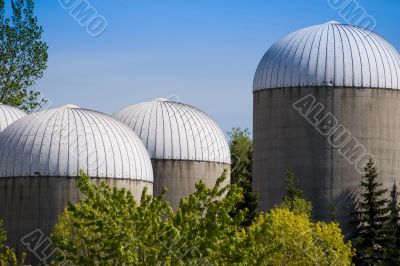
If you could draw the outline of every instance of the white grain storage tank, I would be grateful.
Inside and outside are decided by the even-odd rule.
[[[212,187],[225,169],[229,171],[226,183],[230,181],[229,177],[230,165],[230,153],[228,144],[224,134],[218,126],[207,114],[196,108],[183,103],[170,101],[166,99],[160,98],[153,101],[138,104],[127,107],[113,115],[113,116],[127,125],[137,133],[149,152],[152,161],[154,174],[154,194],[159,195],[164,187],[168,188],[167,199],[176,210],[181,198],[190,194],[195,191],[195,184],[202,180],[208,187]]]
[[[302,29],[288,35],[277,42],[266,52],[259,65],[254,77],[254,168],[253,187],[260,192],[260,209],[266,210],[280,202],[284,194],[284,174],[289,167],[294,169],[307,198],[313,202],[315,219],[330,219],[332,210],[344,229],[349,228],[349,217],[358,189],[362,170],[369,158],[374,158],[378,168],[381,180],[388,189],[395,180],[400,181],[400,57],[396,49],[380,36],[359,27],[332,22],[327,23]]]
[[[11,106],[2,104],[0,104],[0,131],[1,133],[4,129],[17,120],[25,116],[26,114],[25,112],[16,107]]]
[[[82,109],[72,105],[68,105],[63,107],[35,113],[20,119],[12,124],[0,133],[0,217],[4,220],[9,239],[9,244],[19,252],[28,250],[20,243],[21,238],[34,230],[39,229],[48,237],[57,221],[58,216],[66,206],[68,202],[77,202],[81,196],[76,187],[76,182],[80,170],[84,171],[92,178],[93,182],[107,181],[110,185],[126,189],[132,192],[136,199],[140,199],[144,187],[149,187],[149,193],[152,193],[153,176],[150,158],[144,146],[134,132],[122,123],[107,115],[92,110]],[[28,252],[31,262],[33,256]]]

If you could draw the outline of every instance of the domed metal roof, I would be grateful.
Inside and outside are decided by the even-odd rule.
[[[222,131],[218,126],[208,115],[196,108],[185,104],[169,101],[166,99],[160,98],[150,102],[146,102],[130,106],[112,115],[127,125],[135,131],[148,149],[151,158],[158,159],[191,160],[224,163],[230,164],[230,153],[227,141]]]
[[[324,24],[301,29],[286,36],[273,45],[262,58],[255,75],[254,82],[254,91],[274,88],[295,87],[335,86],[340,87],[375,88],[400,89],[400,56],[396,49],[380,36],[363,28],[330,21]]]
[[[15,107],[10,106],[2,104],[0,104],[0,132],[2,131],[11,124],[17,120],[25,116],[26,114],[25,112]]]
[[[143,144],[133,131],[122,123],[105,114],[90,110],[77,108],[76,106],[67,105],[63,107],[40,112],[29,115],[17,121],[5,129],[0,135],[0,177],[36,176],[76,177],[81,169],[87,172],[91,177],[108,178],[122,178],[148,181],[153,182],[153,173],[150,158]]]

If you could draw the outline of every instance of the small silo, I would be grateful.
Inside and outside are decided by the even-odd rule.
[[[229,183],[230,159],[230,153],[228,144],[224,134],[218,126],[207,114],[196,108],[179,102],[175,102],[160,98],[152,101],[129,106],[113,115],[113,116],[127,125],[136,132],[146,147],[152,160],[154,175],[154,194],[159,195],[165,186],[168,190],[167,199],[175,210],[178,206],[181,198],[190,194],[195,191],[195,184],[202,180],[208,187],[212,187],[225,169],[228,170],[228,178],[225,182]]]
[[[4,129],[17,120],[25,116],[26,114],[25,112],[16,107],[11,106],[2,104],[0,104],[0,131],[1,133]]]
[[[110,185],[128,189],[139,200],[144,187],[148,187],[150,193],[152,193],[153,176],[150,158],[144,146],[134,132],[122,123],[111,117],[102,113],[77,107],[72,105],[68,105],[63,107],[35,113],[20,119],[5,129],[0,135],[0,217],[4,219],[5,225],[9,238],[9,245],[16,248],[18,252],[27,251],[20,241],[22,237],[39,228],[44,233],[44,237],[48,237],[57,221],[58,216],[66,206],[68,202],[77,202],[81,196],[76,187],[76,181],[80,170],[84,171],[96,182],[106,180]],[[31,262],[33,255],[28,252]]]
[[[375,160],[381,180],[387,188],[391,188],[395,180],[400,181],[400,57],[396,49],[379,35],[359,27],[332,22],[301,29],[288,35],[277,42],[268,50],[260,62],[254,77],[254,150],[253,189],[260,191],[260,209],[266,210],[280,202],[284,194],[284,173],[289,168],[293,168],[296,173],[306,197],[313,202],[315,219],[329,219],[333,213],[345,229],[349,226],[349,213],[354,204],[363,168],[370,157]]]

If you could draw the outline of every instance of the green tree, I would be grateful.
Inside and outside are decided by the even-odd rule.
[[[350,242],[346,242],[338,224],[333,222],[329,223],[318,222],[314,223],[307,214],[297,214],[297,215],[285,208],[276,208],[264,215],[260,215],[254,224],[250,226],[249,235],[251,236],[253,231],[256,231],[253,243],[248,243],[253,259],[249,258],[253,265],[330,265],[351,265],[354,252]],[[258,250],[262,250],[262,254],[258,254]]]
[[[43,31],[42,27],[38,25],[37,18],[34,14],[34,5],[33,0],[11,0],[11,18],[6,16],[5,0],[0,0],[0,103],[16,106],[28,112],[35,110],[46,102],[40,96],[40,92],[29,89],[37,80],[43,76],[43,73],[47,66],[47,62],[48,56],[46,43],[41,40],[41,36]]]
[[[234,128],[228,133],[229,137],[229,142],[231,154],[231,182],[237,185],[243,189],[243,201],[238,203],[236,210],[246,210],[245,220],[243,224],[247,226],[250,225],[258,213],[258,196],[252,191],[252,160],[253,144],[248,129]]]
[[[230,185],[223,187],[220,186],[226,178],[226,173],[218,179],[214,188],[208,188],[201,182],[196,185],[196,191],[191,195],[182,200],[173,220],[174,227],[179,231],[179,242],[182,244],[172,253],[179,254],[184,265],[200,265],[203,263],[215,265],[229,265],[243,261],[242,252],[238,247],[245,236],[240,234],[242,224],[245,218],[245,211],[241,210],[235,211],[236,205],[243,200],[242,189],[236,185]],[[236,215],[231,215],[234,211]]]
[[[226,177],[219,178],[215,187],[209,190],[201,181],[196,187],[197,191],[188,197],[182,200],[176,214],[165,200],[164,195],[157,197],[150,196],[144,192],[142,196],[140,206],[136,203],[133,196],[125,189],[110,188],[108,184],[103,182],[99,185],[91,184],[88,177],[82,172],[78,184],[81,192],[85,195],[85,199],[74,205],[70,205],[61,216],[52,237],[55,244],[62,252],[58,254],[58,261],[68,261],[75,265],[196,265],[207,262],[225,265],[236,260],[240,260],[240,254],[235,244],[240,242],[239,226],[243,221],[244,215],[239,211],[237,216],[230,216],[231,212],[242,198],[241,189],[235,186],[219,187]]]
[[[387,227],[387,223],[389,220],[389,209],[387,206],[389,202],[385,195],[388,191],[382,188],[382,184],[377,181],[378,175],[376,169],[372,160],[370,160],[365,168],[365,174],[362,178],[361,185],[362,190],[357,210],[354,214],[354,222],[357,226],[353,242],[356,248],[357,252],[356,260],[359,265],[383,265],[388,252],[388,246],[391,241]]]
[[[249,227],[243,226],[245,210],[237,211],[237,215],[232,215],[232,211],[243,198],[242,189],[234,184],[220,187],[226,177],[219,178],[214,188],[207,188],[201,181],[196,187],[196,192],[183,199],[175,214],[163,196],[153,197],[143,193],[140,206],[135,202],[134,198],[128,191],[110,187],[104,181],[99,185],[92,184],[87,176],[81,173],[78,184],[80,190],[85,195],[85,199],[74,205],[70,205],[61,216],[52,237],[56,246],[61,250],[58,254],[58,261],[69,262],[73,265],[280,265],[332,265],[340,258],[336,265],[350,265],[352,250],[350,243],[345,243],[339,228],[336,224],[313,223],[306,214],[297,215],[284,208],[258,215]]]
[[[22,257],[21,260],[18,259],[13,249],[9,248],[10,247],[5,246],[5,242],[7,239],[6,233],[4,230],[3,226],[3,222],[4,221],[0,220],[0,266],[20,266],[24,265],[24,263],[26,255],[22,253]]]
[[[81,172],[81,176],[78,181],[78,186],[81,192],[85,195],[85,199],[74,205],[69,205],[61,216],[52,236],[55,245],[63,251],[58,256],[58,261],[68,261],[73,265],[154,265],[158,261],[171,259],[167,251],[163,247],[163,236],[168,232],[175,233],[172,223],[173,212],[162,196],[153,198],[144,191],[140,207],[136,202],[134,196],[124,189],[112,188],[104,181],[97,185],[91,184],[88,176]]]
[[[394,182],[390,195],[390,202],[389,206],[390,212],[389,218],[390,216],[389,223],[390,237],[392,238],[390,247],[389,256],[389,261],[394,265],[400,265],[400,223],[399,225],[400,219],[399,210],[398,195],[398,191],[396,183]]]
[[[290,169],[286,173],[285,183],[286,185],[286,194],[281,202],[278,206],[280,208],[286,208],[296,214],[305,214],[311,217],[312,208],[312,204],[303,197],[303,191],[299,188],[298,181],[295,176],[294,170]]]

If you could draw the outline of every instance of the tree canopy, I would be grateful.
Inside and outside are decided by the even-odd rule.
[[[0,0],[0,102],[6,104],[19,107],[25,111],[30,112],[41,106],[45,101],[41,96],[39,91],[30,89],[38,79],[42,77],[47,65],[48,56],[46,43],[41,40],[43,29],[38,24],[37,18],[34,14],[34,5],[33,0],[11,0],[11,16],[7,18],[6,5],[4,0]]]
[[[56,246],[60,249],[58,256],[59,263],[67,261],[74,265],[286,265],[350,265],[353,251],[349,242],[345,242],[337,223],[313,223],[307,214],[296,214],[284,208],[275,209],[265,214],[258,214],[249,227],[241,225],[245,218],[245,211],[239,211],[232,215],[232,211],[243,198],[243,190],[235,184],[221,187],[224,177],[219,178],[214,188],[207,188],[201,181],[196,187],[196,192],[182,200],[177,211],[173,212],[163,195],[159,197],[153,197],[144,192],[139,205],[128,191],[111,187],[103,181],[99,186],[91,183],[89,177],[82,173],[78,185],[81,192],[85,195],[85,199],[74,205],[70,205],[61,216],[52,237]]]
[[[239,202],[237,208],[233,211],[234,213],[238,210],[246,210],[244,225],[250,225],[258,213],[257,207],[258,203],[258,196],[252,191],[252,162],[253,142],[250,138],[250,136],[248,129],[234,128],[228,133],[229,137],[229,143],[231,154],[231,182],[237,185],[243,189],[243,201]]]
[[[298,184],[298,180],[296,179],[294,171],[290,168],[286,173],[285,183],[286,185],[286,194],[282,200],[282,202],[277,207],[281,208],[285,208],[297,214],[305,214],[311,217],[312,208],[312,204],[303,197],[303,191],[299,188]]]
[[[4,221],[0,220],[0,266],[20,266],[25,265],[24,262],[25,258],[25,254],[22,254],[21,259],[19,260],[16,255],[13,249],[12,249],[5,245],[5,241],[7,240],[6,232],[4,230],[3,226],[3,222]]]

